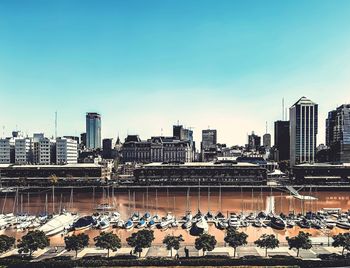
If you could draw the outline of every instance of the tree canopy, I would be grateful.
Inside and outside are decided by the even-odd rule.
[[[146,230],[141,230],[135,233],[132,233],[132,235],[126,239],[129,246],[133,247],[134,248],[134,252],[139,254],[139,256],[140,258],[143,248],[147,248],[151,246],[153,240],[155,239],[153,230],[148,230],[144,229]]]
[[[185,240],[183,239],[181,234],[180,236],[167,235],[163,240],[163,244],[165,244],[168,251],[169,249],[172,257],[172,249],[178,250],[180,247],[180,243]]]
[[[212,251],[215,247],[217,242],[214,236],[207,234],[201,234],[195,241],[195,248],[198,250],[203,250],[203,257],[205,253],[207,251]]]
[[[39,249],[42,249],[50,245],[50,243],[49,239],[45,234],[43,231],[35,230],[34,231],[30,231],[25,235],[23,236],[21,240],[17,241],[19,242],[17,246],[19,250],[18,249],[19,253],[29,253],[30,258],[31,257],[33,252]]]
[[[286,239],[288,243],[290,249],[294,248],[297,249],[297,257],[299,257],[299,253],[300,249],[304,249],[306,250],[311,248],[312,247],[312,243],[309,237],[311,236],[311,234],[300,231],[298,235],[294,237],[288,238],[290,237],[286,237]]]
[[[333,241],[332,246],[335,247],[342,247],[342,255],[344,255],[344,253],[345,249],[349,251],[350,249],[350,233],[341,233],[337,235],[334,235],[333,237]]]
[[[108,258],[109,256],[110,250],[115,251],[117,251],[120,247],[121,249],[121,241],[119,237],[111,232],[102,232],[100,235],[94,238],[95,244],[95,246],[100,248],[107,249],[108,253]]]
[[[265,250],[265,257],[267,257],[267,249],[273,249],[279,247],[279,241],[276,237],[275,235],[271,234],[272,235],[263,234],[259,239],[254,242],[258,247],[266,249]]]
[[[0,235],[0,253],[6,252],[7,251],[13,247],[15,243],[15,239],[14,237],[10,237],[6,235]]]
[[[78,251],[88,246],[89,240],[89,236],[85,234],[81,233],[82,234],[68,236],[64,238],[65,244],[65,249],[68,251],[75,251],[76,255],[75,257],[77,258]]]
[[[239,232],[234,228],[228,228],[227,233],[224,239],[224,240],[228,245],[234,249],[234,257],[236,257],[236,251],[237,247],[246,245],[247,243],[247,239],[248,235],[247,234],[243,232]]]

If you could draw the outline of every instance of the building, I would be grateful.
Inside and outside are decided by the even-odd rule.
[[[56,140],[51,139],[47,138],[43,137],[45,138],[41,138],[38,143],[38,164],[44,165],[48,165],[56,163]]]
[[[305,185],[326,184],[333,185],[350,184],[350,164],[348,163],[339,164],[319,163],[312,163],[314,164],[307,163],[296,165],[293,168],[294,179],[296,184]]]
[[[248,163],[239,163],[232,161],[217,161],[215,162],[196,162],[179,164],[173,163],[152,163],[136,168],[134,171],[135,182],[139,184],[150,185],[213,185],[217,186],[221,185],[266,184],[267,176],[266,169],[260,167],[260,166]]]
[[[86,133],[81,133],[80,138],[81,143],[82,147],[86,147]]]
[[[94,164],[87,164],[76,164],[54,165],[15,165],[11,164],[4,166],[5,165],[0,166],[0,171],[2,175],[2,179],[6,182],[6,178],[10,178],[14,179],[21,178],[29,178],[38,179],[49,178],[53,176],[57,177],[58,179],[63,178],[85,178],[83,179],[92,178],[108,178],[110,175],[108,170],[104,165]]]
[[[11,162],[11,146],[10,142],[11,142],[9,138],[4,138],[6,139],[0,139],[0,164],[10,164]]]
[[[32,139],[28,138],[16,138],[15,141],[15,163],[18,164],[28,164],[33,163],[33,146]]]
[[[253,150],[258,151],[261,146],[261,137],[257,135],[256,135],[253,131],[251,135],[248,135],[248,148],[246,149],[250,150]]]
[[[77,141],[75,140],[64,138],[57,138],[56,141],[56,163],[59,165],[68,164],[72,164],[77,163],[78,154],[77,149]]]
[[[290,156],[290,125],[289,121],[283,121],[279,120],[274,123],[274,139],[275,155],[274,159],[279,162],[280,161],[285,161],[289,160]]]
[[[263,135],[263,146],[267,149],[271,148],[271,134],[267,133]]]
[[[183,141],[176,139],[173,137],[166,137],[160,136],[152,137],[145,141],[141,140],[138,135],[128,135],[123,145],[121,150],[122,158],[124,163],[129,162],[147,163],[156,162],[191,162],[193,158],[193,152],[190,141]]]
[[[101,118],[100,114],[96,113],[87,113],[86,116],[86,148],[94,150],[95,149],[100,149],[101,147]]]
[[[297,164],[304,163],[315,163],[315,157],[317,141],[318,123],[318,105],[305,97],[301,97],[290,109],[290,163],[291,167]]]
[[[201,145],[203,151],[204,150],[215,147],[217,143],[217,130],[213,129],[209,129],[205,130],[202,130],[202,141]]]
[[[326,121],[326,144],[329,148],[329,153],[330,161],[340,163],[350,163],[350,104],[345,104],[340,106],[335,110],[329,112]]]
[[[107,139],[103,139],[102,145],[103,144],[102,148],[103,148],[102,154],[105,159],[113,159],[113,151],[114,143],[113,139],[109,138],[105,138]]]

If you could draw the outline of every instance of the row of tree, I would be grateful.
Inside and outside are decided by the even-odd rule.
[[[18,241],[17,246],[19,253],[27,253],[31,257],[33,253],[39,249],[42,249],[50,245],[50,241],[43,231],[30,231]],[[129,246],[134,249],[134,253],[140,256],[144,248],[150,248],[155,237],[153,230],[140,230],[126,239]],[[103,232],[93,239],[97,248],[107,249],[109,258],[110,251],[116,251],[121,248],[121,241],[117,234],[110,232]],[[247,240],[248,236],[245,232],[240,232],[233,228],[228,228],[224,240],[228,245],[234,249],[234,257],[236,257],[236,251],[238,247],[247,245]],[[75,251],[76,258],[79,250],[83,249],[89,245],[89,235],[83,234],[73,235],[64,238],[66,251]],[[286,238],[290,249],[296,249],[298,258],[300,249],[309,249],[313,247],[310,238],[311,234],[300,231],[297,236]],[[208,251],[213,251],[217,243],[215,237],[209,234],[201,234],[195,241],[195,249],[203,251],[203,255]],[[279,241],[274,234],[269,235],[265,234],[253,243],[258,247],[265,249],[265,255],[267,258],[267,250],[279,247]],[[345,250],[350,250],[350,233],[343,233],[333,236],[332,246],[337,247],[342,247],[342,256]],[[167,235],[163,240],[163,243],[170,252],[172,258],[172,252],[179,249],[183,240],[182,236]],[[0,253],[6,252],[15,246],[15,238],[4,235],[0,235]]]

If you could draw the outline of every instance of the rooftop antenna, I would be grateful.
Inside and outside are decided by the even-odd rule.
[[[285,121],[289,120],[288,119],[287,106],[285,109]]]
[[[268,124],[266,120],[266,135],[268,132]]]
[[[5,136],[5,126],[3,126],[3,139]]]
[[[55,113],[55,139],[57,139],[57,110]]]
[[[163,128],[161,128],[161,136],[163,136]]]
[[[282,120],[286,119],[285,118],[284,111],[284,98],[282,98]]]

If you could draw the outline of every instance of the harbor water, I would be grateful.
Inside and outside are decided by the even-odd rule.
[[[349,193],[345,191],[317,191],[310,189],[299,193],[316,197],[318,200],[300,200],[283,191],[266,191],[255,189],[238,190],[198,189],[194,188],[181,190],[169,188],[156,190],[152,189],[115,191],[110,189],[98,190],[87,189],[81,190],[68,190],[50,189],[37,192],[26,192],[15,194],[3,194],[0,198],[0,208],[3,213],[19,213],[38,214],[43,212],[56,213],[63,208],[76,213],[80,216],[91,215],[96,211],[96,207],[100,204],[107,203],[115,207],[112,211],[119,211],[123,220],[127,220],[134,212],[138,212],[141,216],[146,212],[155,215],[164,216],[170,211],[178,220],[185,215],[186,211],[191,211],[194,215],[199,209],[204,215],[209,211],[215,215],[220,211],[226,216],[233,212],[247,214],[273,210],[275,214],[300,213],[311,211],[315,212],[324,208],[338,208],[346,212],[350,207]],[[269,228],[260,228],[249,226],[239,230],[248,233],[248,242],[253,242],[265,233],[269,234],[273,233],[277,235],[281,242],[285,242],[285,236],[294,236],[301,230],[298,226],[282,230],[276,230]],[[166,230],[154,229],[155,235],[155,244],[161,244],[165,234],[183,235],[185,241],[184,244],[193,244],[196,237],[180,227],[174,227]],[[331,235],[347,231],[337,228],[330,230],[326,229],[322,230],[310,229],[305,230],[314,237]],[[136,228],[128,230],[109,227],[106,231],[112,231],[118,234],[124,244],[131,233],[140,230]],[[219,244],[223,244],[225,232],[210,224],[209,233],[215,236]],[[19,238],[27,231],[19,231],[11,228],[6,230],[1,230],[2,233]],[[51,245],[64,245],[64,237],[60,234],[50,238]],[[86,232],[90,237],[90,243],[93,243],[93,238],[98,235],[100,231],[95,229],[76,232]]]

